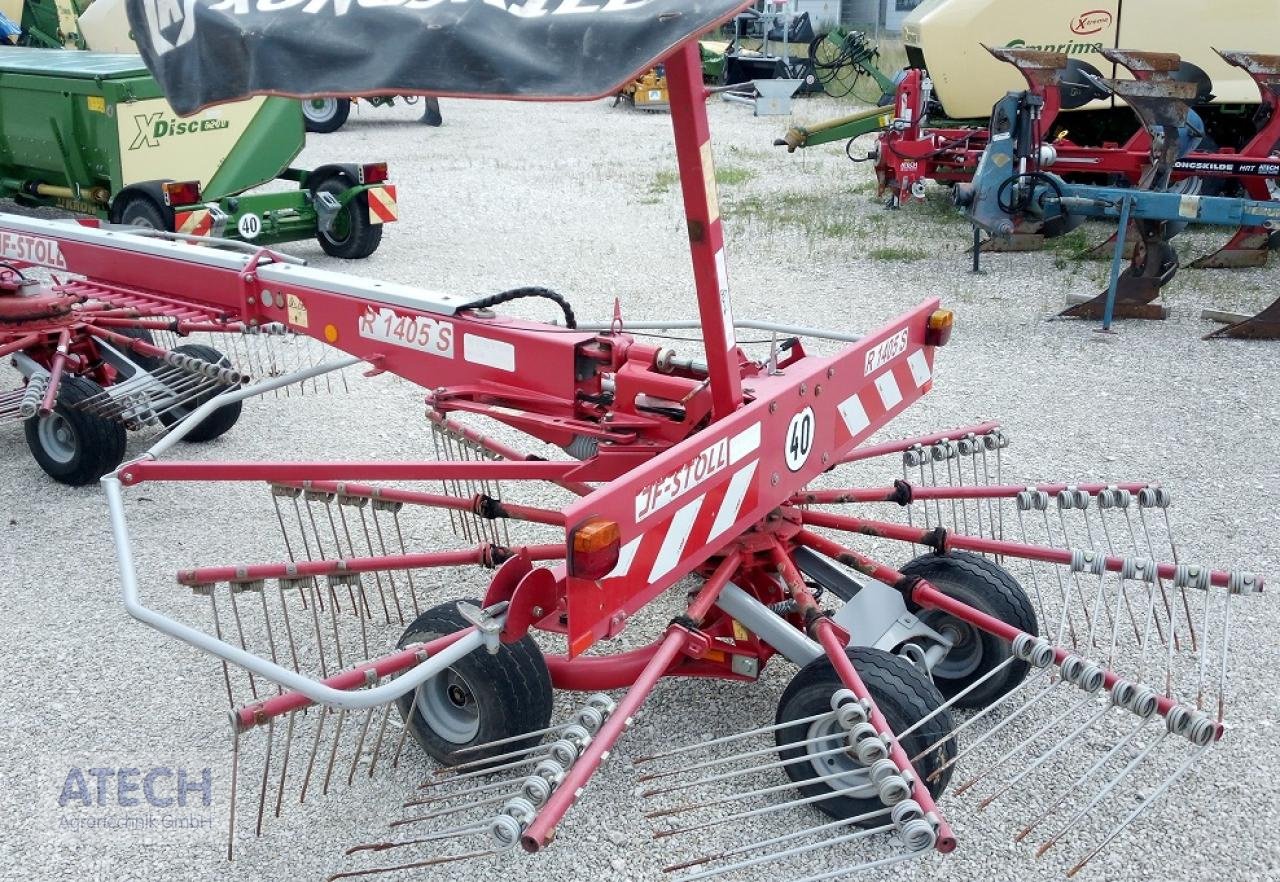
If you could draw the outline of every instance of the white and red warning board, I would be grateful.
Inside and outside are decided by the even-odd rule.
[[[751,401],[730,416],[565,510],[569,530],[594,516],[617,522],[623,543],[616,568],[598,582],[569,578],[568,590],[570,655],[577,655],[616,627],[616,616],[626,617],[720,551],[925,394],[932,386],[934,348],[925,343],[928,319],[939,303],[932,299],[830,358],[807,357],[779,374],[744,379]]]

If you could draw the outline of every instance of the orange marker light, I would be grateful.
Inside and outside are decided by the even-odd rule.
[[[926,346],[944,346],[949,340],[951,335],[954,317],[953,313],[949,310],[943,309],[937,309],[928,317],[925,339]]]
[[[620,530],[617,523],[603,518],[590,518],[572,531],[568,564],[569,574],[576,578],[595,580],[603,578],[617,565],[621,544]]]
[[[324,334],[326,341],[332,344],[337,342],[339,334],[336,326],[332,324],[327,324],[324,329]]]
[[[177,206],[195,204],[201,202],[201,190],[199,181],[171,182],[162,183],[162,188],[165,204],[169,206]]]

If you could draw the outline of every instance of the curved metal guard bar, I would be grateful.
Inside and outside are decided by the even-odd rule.
[[[125,517],[120,474],[130,468],[128,463],[100,480],[107,498],[113,538],[116,547],[124,607],[132,617],[165,634],[305,696],[315,702],[349,710],[363,710],[391,701],[409,692],[471,652],[486,645],[486,634],[476,628],[428,660],[388,683],[366,689],[350,691],[337,689],[248,652],[146,607],[139,599],[136,569]],[[249,386],[230,390],[209,400],[145,453],[142,458],[153,459],[186,435],[206,416],[224,405],[263,394],[276,388],[359,363],[359,358],[347,357]],[[500,626],[505,613],[492,620]]]

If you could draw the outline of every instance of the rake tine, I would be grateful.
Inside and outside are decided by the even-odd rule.
[[[646,818],[667,817],[703,808],[710,808],[752,797],[770,795],[774,793],[797,789],[801,784],[790,781],[786,783],[742,792],[704,802],[676,806],[644,813]],[[843,773],[826,775],[818,775],[806,780],[804,784],[830,782],[842,777]]]
[[[209,585],[207,590],[210,599],[216,639],[222,640],[223,636],[216,598],[216,585]],[[222,659],[221,664],[224,682],[230,708],[234,709],[236,703],[233,696],[228,663]]]
[[[460,855],[434,858],[423,861],[391,867],[386,867],[357,871],[348,871],[333,874],[326,878],[326,882],[335,882],[340,879],[353,878],[378,874],[408,870],[419,869],[442,864],[496,855],[499,851],[491,850],[468,852]]]
[[[1065,737],[1057,742],[1047,750],[1039,755],[1034,761],[996,791],[980,802],[979,811],[983,810],[1001,795],[1009,790],[1051,758],[1062,749],[1070,744],[1111,710],[1116,705],[1108,703],[1092,716],[1088,718]]]
[[[435,796],[421,797],[403,802],[401,808],[408,808],[433,804],[454,799],[461,795],[466,795],[506,788],[510,788],[513,784],[526,780],[526,776],[514,778],[505,778],[501,780],[468,788],[459,792],[451,792]]]
[[[913,764],[939,747],[951,741],[953,737],[969,727],[989,713],[1003,705],[1017,693],[1050,674],[1052,668],[1045,668],[1038,672],[1035,676],[1025,679],[998,700],[979,711],[953,729],[944,737],[929,745],[910,759]],[[1032,699],[1036,700],[1054,686],[1057,681],[1052,681],[1046,689]]]
[[[657,831],[652,835],[656,840],[710,828],[733,822],[752,818],[822,801],[843,795],[849,790],[845,788],[785,802],[772,804],[759,808],[732,814],[693,826]],[[808,781],[818,781],[822,778],[813,778]]]
[[[936,780],[941,773],[957,762],[966,755],[971,753],[1013,721],[1017,719],[1035,704],[1052,693],[1061,680],[1053,680],[1043,690],[1028,700],[1008,716],[1001,720],[936,769],[929,775],[929,780]]]
[[[333,577],[327,577],[325,581],[331,603],[330,608],[330,614],[338,669],[345,668],[337,616],[338,612],[338,600]]]
[[[315,594],[311,606],[312,621],[316,642],[316,646],[320,664],[322,677],[327,677],[327,665],[322,628],[319,615],[323,607],[318,579],[314,577],[306,577],[305,582]]]
[[[235,827],[235,812],[238,777],[239,755],[239,740],[240,734],[238,730],[233,730],[232,747],[232,760],[229,807],[228,835],[227,856],[228,861],[233,860],[233,854]]]
[[[1037,740],[1060,723],[1069,716],[1075,713],[1083,706],[1094,700],[1094,693],[1088,693],[1075,703],[1069,706],[1038,729],[1030,736],[1022,740],[999,757],[995,762],[953,791],[954,796],[962,795],[983,779]]]
[[[847,745],[802,755],[785,760],[759,765],[706,777],[674,786],[641,792],[641,798],[649,798],[660,795],[759,772],[795,765],[799,763],[846,752],[850,749]],[[821,740],[834,740],[840,736],[827,735],[819,739],[813,739],[807,742],[799,742],[788,745],[788,749]]]
[[[343,725],[348,711],[344,708],[339,708],[338,717],[336,722],[333,740],[329,758],[324,775],[322,789],[322,795],[327,795],[340,741]]]
[[[232,616],[236,622],[236,637],[245,653],[249,651],[244,642],[244,627],[239,614],[239,605],[236,601],[236,585],[231,584],[227,586],[229,596],[232,601]],[[257,685],[252,671],[246,671],[248,678],[248,690],[253,697],[253,700],[257,700]]]
[[[358,510],[369,554],[372,557],[376,555],[363,506],[360,506]],[[404,625],[404,616],[399,604],[393,575],[389,570],[387,574],[389,580],[392,602],[396,610],[399,624]],[[390,619],[382,582],[379,573],[376,569],[374,573],[376,583],[388,624],[390,624]]]
[[[556,725],[475,745],[466,746],[458,749],[453,753],[462,754],[484,750],[497,746],[523,741],[535,736],[542,736],[563,731],[579,724],[575,721]],[[611,713],[613,703],[612,699],[602,693],[595,693],[588,700],[588,706],[601,706],[610,707]],[[488,759],[500,759],[517,755],[519,753],[508,753]],[[462,765],[455,765],[449,769],[458,769],[466,767]],[[545,743],[532,748],[546,747]]]
[[[907,852],[885,858],[850,866],[799,879],[792,882],[824,882],[829,879],[836,878],[853,873],[890,866],[920,857],[918,852]]]
[[[266,803],[266,797],[270,771],[275,718],[269,718],[267,723],[266,742],[266,748],[261,785],[259,795],[255,835],[261,836]]]
[[[300,670],[298,653],[288,610],[288,605],[282,580],[277,580],[278,598],[280,603],[286,634],[289,644],[292,663],[295,672]],[[299,597],[304,597],[303,592],[299,591]]]
[[[1151,793],[1146,796],[1099,844],[1066,873],[1068,878],[1074,877],[1090,860],[1098,854],[1121,832],[1125,829],[1143,812],[1164,796],[1173,783],[1182,777],[1213,745],[1209,742],[1185,759],[1182,764]]]
[[[410,714],[406,715],[407,718],[405,722],[401,727],[401,731],[396,743],[392,757],[392,768],[397,769],[403,746],[410,730],[407,719],[411,719],[412,712],[416,703],[416,698],[410,709]]]
[[[1154,561],[1158,558],[1154,549],[1154,543],[1145,516],[1145,512],[1140,499],[1139,515],[1148,549],[1148,553]],[[1164,582],[1161,578],[1158,582],[1160,591],[1167,614],[1171,617],[1172,611]],[[1190,627],[1192,617],[1185,586],[1181,590],[1187,621]],[[1175,550],[1173,557],[1175,566],[1178,562]]]
[[[407,554],[407,547],[405,542],[399,517],[400,503],[386,503],[390,508],[400,549],[402,554]],[[412,570],[406,570],[405,572],[412,596],[415,616],[420,615],[420,610],[416,586],[413,580]],[[376,499],[374,504],[378,505]]]
[[[816,850],[860,840],[895,830],[895,825],[890,823],[885,825],[865,829],[775,853],[762,855],[725,866],[700,871],[684,878],[681,882],[691,882],[723,875],[727,873],[781,860],[812,852]]]
[[[471,770],[481,766],[487,766],[491,770],[502,766],[488,766],[490,762],[497,760],[504,760],[527,756],[546,751],[549,745],[547,742],[541,742],[533,746],[492,756],[484,759],[470,761],[437,770],[437,775],[448,776],[449,780],[455,780],[454,772]]]
[[[538,754],[527,758],[501,764],[478,770],[456,774],[450,774],[448,769],[438,770],[437,775],[443,776],[433,780],[429,779],[419,784],[418,789],[423,790],[435,787],[449,785],[456,781],[465,780],[515,768],[532,765],[545,758],[545,754]]]
[[[1077,792],[1078,788],[1112,760],[1114,756],[1139,734],[1151,717],[1142,717],[1137,725],[1112,746],[1107,753],[1096,761],[1068,787],[1061,792],[1045,809],[1015,836],[1014,842],[1020,842],[1042,821],[1049,817],[1064,802]]]
[[[1043,629],[1048,621],[1045,604],[1038,580],[1036,563],[1032,560],[1028,565],[1028,571],[1030,575],[1034,591],[1038,602],[1040,615],[1038,621]],[[1022,542],[1027,545],[1029,538],[1021,506],[1015,509],[1020,528]],[[1075,644],[1074,629],[1072,629],[1071,637],[1074,648]]]
[[[957,701],[1012,664],[1018,658],[1012,656],[995,666],[968,686],[958,692],[933,711],[922,717],[897,735],[897,740],[902,740],[945,710],[955,705]]]
[[[326,719],[330,712],[327,708],[322,707],[318,716],[317,728],[309,756],[303,783],[300,793],[299,804],[304,804],[316,758]]]
[[[425,814],[397,820],[390,823],[390,827],[395,828],[407,826],[456,814],[473,809],[505,802],[510,798],[519,794],[519,790],[515,789],[494,796],[459,804],[443,809]]]
[[[348,856],[364,852],[383,851],[401,847],[422,844],[474,832],[482,832],[488,829],[488,823],[482,824],[471,824],[450,828],[417,838],[392,842],[372,843],[356,845],[347,849],[344,854]]]
[[[370,557],[380,553],[384,557],[389,555],[378,516],[378,507],[374,504],[370,506],[375,530],[378,540],[379,551],[375,553],[365,517],[363,506],[360,510],[362,523],[370,551]],[[404,613],[400,605],[398,588],[396,584],[394,574],[389,571],[388,578],[390,582],[393,601],[397,611],[400,625],[405,625]]]
[[[636,780],[641,783],[688,773],[731,763],[744,759],[776,753],[779,748],[775,746],[768,746],[710,760],[700,763],[666,770],[641,776]],[[831,733],[802,741],[794,742],[791,746],[797,747],[836,739],[841,737],[839,733]]]
[[[392,709],[391,702],[383,705],[384,711],[377,733],[370,762],[368,776],[370,779],[373,777],[377,761],[379,757],[385,734],[389,721]]]
[[[353,756],[353,760],[350,769],[347,782],[348,786],[352,785],[359,762],[362,755],[365,741],[370,725],[374,708],[370,707],[367,711],[357,741]]]
[[[1136,754],[1120,772],[1100,789],[1083,809],[1079,811],[1056,833],[1038,847],[1035,853],[1039,858],[1054,845],[1064,835],[1082,819],[1134,769],[1161,744],[1170,733],[1167,729]]]
[[[816,833],[831,829],[835,829],[890,814],[891,808],[884,808],[849,818],[835,820],[817,826],[759,841],[663,868],[663,872],[670,873],[734,856],[758,849],[765,848],[791,841]],[[690,877],[683,882],[690,882]]]
[[[781,724],[772,724],[730,735],[679,747],[633,759],[633,766],[714,746],[748,738],[760,734],[768,734],[783,728],[814,722],[835,717],[834,712],[826,711],[811,716]]]
[[[274,815],[278,818],[281,814],[285,782],[288,774],[288,766],[295,723],[296,712],[289,712],[285,741],[284,752],[282,759],[280,775],[277,792]]]

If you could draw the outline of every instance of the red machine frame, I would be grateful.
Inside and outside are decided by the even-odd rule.
[[[552,841],[558,823],[662,676],[735,678],[733,654],[767,661],[776,650],[754,634],[727,646],[715,638],[734,635],[733,622],[715,603],[731,580],[766,604],[793,601],[784,619],[819,642],[845,687],[862,703],[876,732],[892,731],[845,652],[850,636],[821,611],[790,555],[801,546],[816,549],[899,590],[916,606],[942,611],[1013,644],[1046,648],[1045,642],[812,531],[816,526],[922,545],[940,553],[959,548],[1071,564],[1074,552],[808,511],[805,504],[866,496],[894,499],[913,489],[804,491],[808,484],[835,465],[937,439],[939,435],[875,447],[859,446],[932,388],[934,352],[949,339],[952,317],[933,298],[830,356],[808,355],[798,342],[772,363],[751,362],[735,343],[698,46],[689,41],[665,60],[706,363],[676,362],[619,330],[596,334],[477,312],[466,299],[371,284],[354,291],[346,278],[281,262],[265,248],[247,260],[223,252],[69,225],[0,216],[0,238],[19,243],[39,266],[84,275],[96,285],[155,303],[180,303],[249,328],[277,322],[429,389],[427,401],[444,424],[452,413],[481,414],[560,447],[589,438],[595,453],[580,461],[543,461],[485,442],[506,458],[491,462],[201,463],[141,458],[104,480],[116,516],[122,489],[152,482],[259,482],[322,493],[373,494],[360,480],[545,480],[574,490],[579,498],[562,512],[449,494],[403,494],[403,500],[463,512],[502,506],[502,516],[564,528],[564,544],[375,556],[338,561],[199,568],[178,574],[179,582],[194,586],[475,563],[498,566],[483,603],[505,609],[498,639],[513,643],[533,628],[565,633],[569,653],[547,658],[554,685],[568,689],[629,688],[519,840],[535,852]],[[636,611],[689,574],[705,577],[687,610],[650,646],[607,659],[581,657],[597,640],[618,635]],[[422,664],[473,638],[478,626],[326,675],[320,685],[349,694]],[[933,832],[931,846],[946,853],[957,845],[951,829],[896,737],[887,740],[888,754]],[[292,687],[242,707],[234,715],[238,733],[313,703],[312,690]],[[1206,744],[1222,735],[1221,720],[1164,696],[1157,704],[1171,731]],[[1195,569],[1195,580],[1238,593],[1262,589],[1260,578]],[[134,578],[127,534],[120,520],[114,522],[128,600]],[[172,627],[133,600],[129,612],[193,644],[192,629]],[[1028,487],[953,489],[956,495],[1014,497]],[[1121,572],[1132,562],[1111,556],[1091,563],[1098,571]],[[1050,655],[1059,665],[1080,657],[1059,646]],[[1170,579],[1187,568],[1162,565],[1158,573]],[[1054,495],[1074,488],[1048,484],[1036,491]],[[1135,483],[1116,489],[1132,493],[1153,488]],[[136,352],[148,351],[140,341],[120,339]]]

